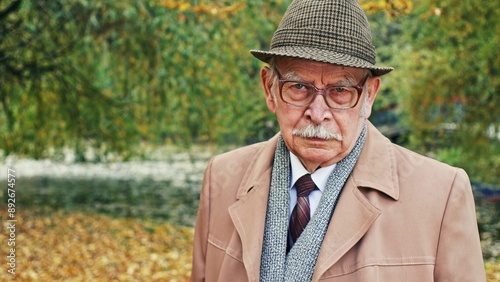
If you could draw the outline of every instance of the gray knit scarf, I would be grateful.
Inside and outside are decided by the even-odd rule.
[[[366,137],[366,125],[365,125],[352,151],[345,158],[338,162],[336,167],[330,175],[318,206],[309,223],[288,254],[286,253],[288,232],[290,169],[290,161],[289,152],[281,135],[276,150],[275,155],[266,216],[260,272],[260,282],[274,281],[278,282],[289,281],[311,281],[319,252],[339,195],[358,159]]]

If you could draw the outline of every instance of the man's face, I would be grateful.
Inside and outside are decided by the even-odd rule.
[[[306,169],[312,172],[320,166],[325,167],[333,164],[344,158],[353,148],[366,120],[371,113],[371,109],[380,84],[380,77],[369,78],[366,82],[361,96],[358,103],[354,108],[341,110],[328,108],[323,95],[317,95],[309,106],[303,107],[298,107],[287,104],[281,98],[279,92],[279,85],[276,76],[269,76],[270,68],[264,67],[261,73],[262,82],[266,93],[266,102],[269,109],[276,114],[282,135],[289,150],[299,158]],[[363,69],[338,66],[331,64],[292,58],[277,58],[276,67],[284,79],[298,80],[314,84],[318,89],[322,89],[331,84],[339,85],[357,85],[364,77],[366,73]],[[342,137],[337,139],[326,139],[314,137],[302,137],[292,132],[299,131],[310,125],[320,125],[330,132]]]

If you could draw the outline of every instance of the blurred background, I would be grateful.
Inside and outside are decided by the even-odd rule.
[[[0,219],[7,223],[8,169],[15,171],[17,269],[15,277],[9,273],[6,258],[0,280],[16,277],[19,281],[185,281],[189,275],[192,238],[200,187],[206,162],[215,154],[243,145],[266,140],[279,131],[274,116],[266,109],[259,73],[262,63],[249,54],[249,49],[267,49],[271,38],[290,0],[251,1],[123,0],[0,0],[0,181],[5,192],[1,192]],[[498,55],[500,36],[500,2],[472,0],[362,0],[361,4],[368,15],[377,52],[377,65],[396,67],[392,73],[385,76],[370,119],[392,141],[417,152],[467,170],[473,186],[488,281],[500,281],[500,59]],[[0,256],[4,258],[9,254],[6,231],[1,234]]]

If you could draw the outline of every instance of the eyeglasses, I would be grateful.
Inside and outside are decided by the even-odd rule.
[[[319,89],[314,85],[312,83],[300,81],[288,80],[283,79],[279,71],[275,68],[276,73],[278,74],[280,95],[281,99],[288,104],[297,107],[307,107],[312,103],[317,95],[323,95],[327,105],[332,109],[343,110],[349,109],[356,106],[362,93],[364,85],[369,75],[368,74],[362,79],[358,85],[327,85],[327,87],[323,89]]]

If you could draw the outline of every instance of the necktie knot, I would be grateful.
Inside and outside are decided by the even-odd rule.
[[[295,186],[297,190],[297,197],[307,197],[311,191],[315,189],[316,187],[315,183],[314,182],[311,177],[311,174],[305,174],[300,178],[296,181]]]

